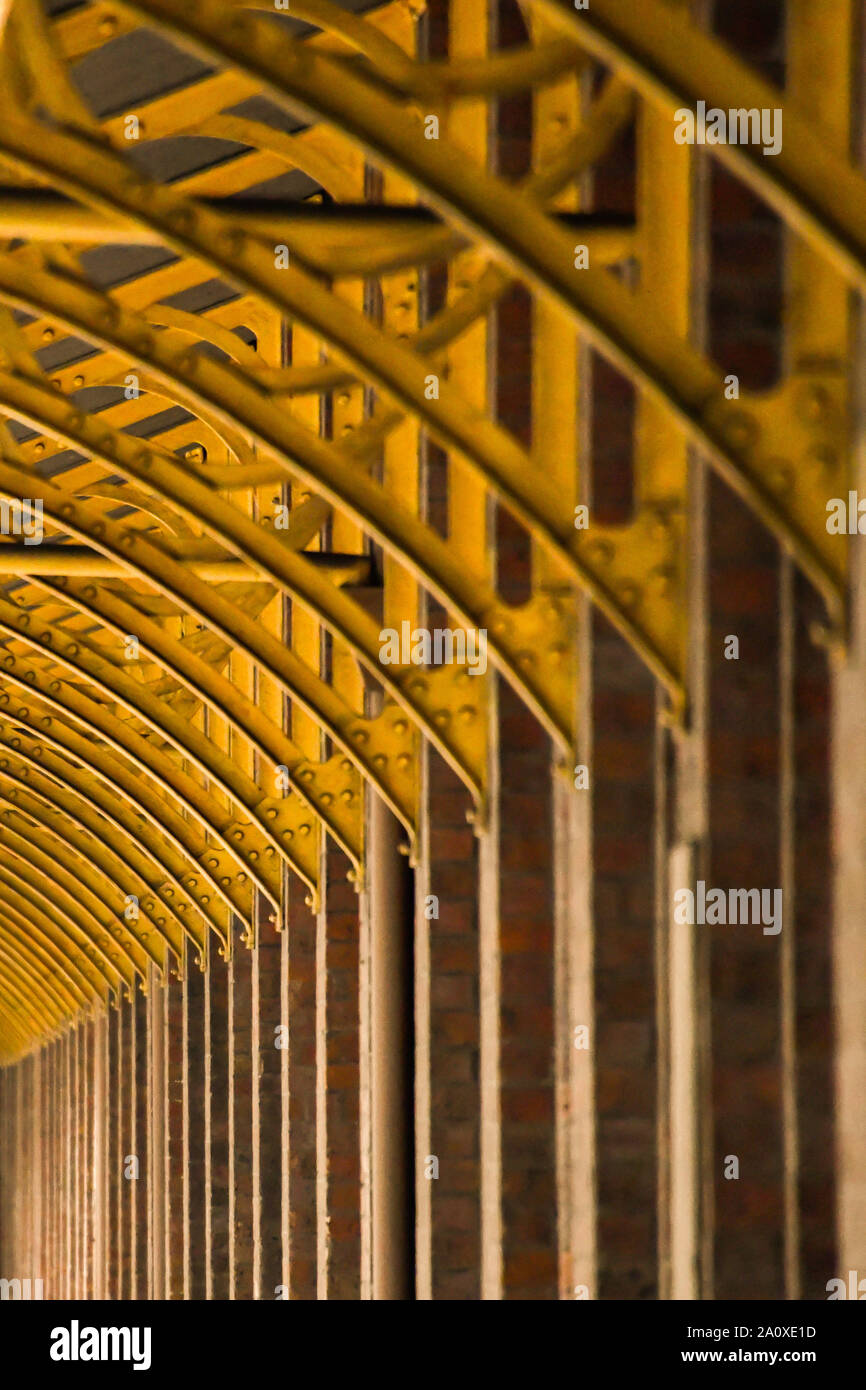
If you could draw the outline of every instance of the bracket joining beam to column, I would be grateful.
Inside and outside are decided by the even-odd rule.
[[[686,9],[647,0],[638,7],[629,0],[593,0],[591,7],[578,11],[557,0],[532,0],[550,19],[600,59],[624,73],[644,98],[671,114],[675,108],[695,108],[701,100],[707,109],[778,111],[784,136],[779,151],[766,158],[762,144],[723,143],[707,147],[775,208],[788,225],[827,257],[853,286],[866,291],[866,178],[823,137],[820,128],[779,90],[731,53],[725,46],[691,22]],[[845,43],[850,17],[844,11],[839,40]]]
[[[721,474],[783,542],[822,593],[835,621],[841,618],[843,603],[838,547],[827,553],[826,532],[819,532],[807,506],[790,507],[784,494],[791,488],[793,468],[786,463],[784,478],[778,470],[779,442],[768,429],[760,451],[751,446],[752,422],[746,449],[741,443],[743,422],[726,419],[722,379],[709,362],[675,338],[666,340],[663,352],[656,340],[655,322],[636,298],[605,274],[574,274],[571,245],[544,213],[499,180],[478,169],[453,161],[415,127],[404,110],[355,73],[337,84],[330,60],[323,54],[297,53],[291,44],[271,39],[253,19],[236,15],[222,0],[206,0],[193,13],[180,11],[173,0],[128,0],[129,7],[148,16],[198,53],[222,58],[257,78],[271,99],[288,108],[301,104],[340,126],[376,159],[385,161],[413,179],[439,209],[505,261],[537,290],[577,317],[601,351],[672,414],[692,440],[705,450]]]

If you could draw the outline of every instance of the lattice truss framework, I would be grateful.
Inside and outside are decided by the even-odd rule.
[[[326,0],[291,0],[291,10],[219,0],[100,0],[51,18],[36,0],[12,0],[2,42],[0,166],[0,498],[43,505],[44,543],[10,533],[0,540],[0,1050],[11,1061],[83,1010],[130,993],[149,967],[176,968],[186,938],[202,963],[212,930],[225,953],[233,917],[243,919],[248,944],[298,878],[315,901],[323,834],[335,837],[361,879],[365,787],[374,788],[416,836],[420,740],[428,739],[462,777],[484,827],[490,674],[379,663],[380,628],[422,623],[431,596],[457,625],[487,630],[491,665],[546,726],[567,770],[581,754],[575,746],[579,596],[587,594],[638,651],[668,695],[670,719],[688,721],[689,457],[696,449],[753,508],[826,598],[831,641],[844,641],[847,541],[826,533],[825,498],[847,493],[847,299],[866,282],[866,184],[848,160],[850,0],[829,0],[839,53],[807,61],[803,6],[794,4],[788,90],[773,90],[691,23],[687,6],[658,0],[593,0],[589,11],[551,0],[525,5],[531,45],[491,53],[479,4],[454,0],[449,62],[419,58],[419,12],[400,0],[357,16]],[[709,105],[784,109],[784,149],[776,158],[748,145],[716,150],[790,225],[787,375],[772,395],[728,401],[721,371],[699,350],[690,308],[696,152],[672,141],[673,111],[703,98]],[[627,525],[574,528],[575,508],[590,497],[578,443],[587,345],[607,356],[638,387],[634,513]],[[495,422],[486,389],[487,314],[516,279],[533,294],[533,440],[527,448]],[[166,94],[104,114],[87,97],[95,64],[109,71],[130,36],[148,29],[186,58],[186,76]],[[498,99],[532,91],[532,174],[514,184],[487,168],[487,122]],[[638,144],[637,218],[626,226],[592,216],[591,172],[632,122]],[[487,538],[491,503],[509,511],[532,536],[532,596],[515,609],[498,594]],[[448,451],[448,528],[435,528],[418,504],[428,443]],[[301,192],[268,205],[261,192],[287,176]],[[448,285],[434,311],[424,291],[431,266]]]

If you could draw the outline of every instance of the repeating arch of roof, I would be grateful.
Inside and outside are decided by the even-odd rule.
[[[820,589],[836,622],[843,616],[847,554],[810,523],[805,501],[772,481],[784,424],[766,419],[761,445],[725,409],[722,376],[704,353],[659,325],[645,295],[609,269],[643,253],[641,225],[563,213],[568,189],[608,152],[642,101],[665,112],[700,95],[720,104],[785,107],[785,155],[769,161],[740,146],[719,151],[856,288],[866,284],[866,182],[774,91],[666,4],[600,0],[580,12],[557,0],[530,0],[527,45],[476,60],[417,61],[411,12],[400,2],[353,14],[328,0],[292,0],[290,29],[264,0],[102,0],[50,18],[38,0],[12,0],[0,59],[0,505],[38,507],[47,539],[31,549],[14,535],[0,543],[0,1041],[7,1058],[182,960],[188,944],[203,961],[211,932],[228,953],[239,922],[252,940],[261,896],[279,913],[287,875],[316,905],[323,834],[340,845],[353,878],[363,881],[364,787],[380,794],[415,837],[420,739],[427,739],[460,775],[484,823],[487,682],[458,669],[380,663],[381,623],[418,622],[431,598],[465,628],[486,630],[492,664],[542,722],[563,758],[573,752],[576,699],[575,596],[582,589],[641,655],[681,716],[686,709],[682,495],[639,508],[629,523],[584,537],[537,457],[477,404],[451,365],[453,350],[517,281],[613,362],[749,503]],[[578,123],[515,184],[424,135],[429,112],[446,121],[455,104],[576,82],[599,60],[609,69]],[[535,561],[531,595],[518,607],[504,601],[478,547],[468,549],[424,518],[411,464],[407,486],[380,464],[408,446],[435,442],[530,533]],[[202,63],[197,78],[105,115],[93,75],[116,42],[155,32]],[[420,270],[450,265],[447,300],[420,325],[415,310]],[[414,201],[362,207],[367,163],[414,192]],[[159,142],[224,141],[218,163],[170,166]],[[321,191],[311,201],[265,203],[255,190],[288,174]],[[592,269],[574,273],[575,226],[592,254]],[[320,400],[339,403],[347,423],[332,432]],[[373,278],[386,291],[378,306],[363,291]],[[290,508],[287,528],[274,526],[273,507]]]

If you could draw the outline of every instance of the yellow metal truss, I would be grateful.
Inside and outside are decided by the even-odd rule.
[[[687,720],[687,457],[695,446],[766,523],[824,596],[833,628],[844,630],[847,545],[824,527],[824,499],[847,489],[846,287],[866,283],[866,182],[845,156],[846,100],[833,115],[834,140],[815,127],[808,65],[794,60],[790,92],[775,91],[666,0],[596,0],[584,11],[557,0],[526,3],[528,44],[488,53],[484,5],[457,13],[449,62],[417,59],[420,6],[398,0],[357,16],[326,0],[292,0],[291,16],[310,25],[306,37],[287,37],[265,0],[102,0],[49,19],[38,0],[12,0],[0,58],[0,503],[40,505],[46,543],[0,540],[0,1042],[11,1059],[87,1010],[181,964],[187,939],[202,962],[213,931],[227,954],[237,920],[252,943],[262,894],[280,920],[287,868],[315,904],[323,834],[340,844],[359,883],[364,875],[363,788],[369,783],[415,837],[422,738],[460,775],[485,824],[488,682],[459,666],[382,665],[380,629],[420,625],[432,598],[464,629],[486,631],[490,660],[547,729],[564,764],[576,754],[578,596],[582,591],[619,628],[669,695],[671,718]],[[802,308],[785,379],[770,395],[729,403],[720,369],[688,338],[693,152],[673,142],[671,114],[697,102],[784,110],[785,148],[774,160],[745,145],[716,152],[786,219],[794,237],[793,275],[823,285],[824,319]],[[587,476],[578,448],[581,341],[600,351],[638,387],[634,513],[624,524],[574,527]],[[104,119],[91,111],[76,82],[76,65],[91,54],[110,64],[112,42],[148,27],[212,65],[198,80]],[[493,419],[486,392],[487,314],[516,281],[533,293],[533,443],[527,448]],[[639,173],[634,226],[582,214],[578,185],[636,120]],[[536,114],[531,173],[515,184],[490,171],[485,139],[492,103],[531,90]],[[484,525],[491,500],[515,516],[532,538],[532,593],[516,608],[497,592]],[[235,154],[168,184],[146,174],[132,154],[171,136],[234,141]],[[419,491],[424,440],[449,452],[447,533],[429,521]],[[87,272],[94,251],[162,247],[163,261],[106,288]],[[254,190],[290,170],[308,176],[323,192],[305,202],[265,204]],[[442,308],[422,316],[420,280],[431,265],[448,269]],[[302,124],[293,132],[237,111],[253,97]],[[219,278],[223,291],[195,311],[170,302]],[[828,0],[837,16],[841,54],[850,51],[850,0]],[[366,199],[369,170],[379,171],[381,193]]]

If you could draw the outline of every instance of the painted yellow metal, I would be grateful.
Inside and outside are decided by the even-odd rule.
[[[466,246],[466,239],[432,217],[430,225],[407,213],[400,219],[400,205],[388,204],[389,212],[351,208],[333,211],[333,205],[304,204],[271,212],[264,203],[251,207],[236,196],[226,208],[235,224],[252,237],[286,242],[290,252],[307,266],[343,279],[419,267],[452,255]],[[130,225],[92,208],[36,191],[19,194],[0,194],[0,231],[10,239],[23,236],[35,243],[55,241],[59,237],[71,245],[162,245],[158,232],[143,224]],[[581,235],[589,247],[593,264],[614,264],[628,257],[633,245],[633,230],[617,222],[600,220],[581,228]],[[238,118],[218,118],[213,134],[259,139],[258,133]],[[200,321],[205,315],[186,316]],[[211,204],[219,212],[219,202]]]
[[[389,163],[414,179],[438,208],[468,232],[477,235],[539,291],[574,314],[604,353],[679,421],[725,477],[776,534],[824,595],[832,614],[840,614],[843,588],[824,530],[820,535],[805,508],[790,509],[787,496],[794,449],[827,448],[820,424],[805,424],[790,437],[804,413],[791,398],[767,413],[759,425],[731,420],[719,376],[710,363],[671,334],[660,348],[650,307],[611,278],[591,271],[575,276],[569,239],[543,214],[503,183],[466,162],[449,160],[447,151],[424,139],[420,123],[413,127],[410,114],[359,75],[337,74],[326,55],[299,54],[289,42],[261,42],[262,32],[253,19],[234,16],[222,0],[208,0],[181,14],[173,0],[139,0],[131,7],[148,15],[197,52],[220,57],[258,78],[269,97],[288,108],[302,104],[350,132],[376,159]],[[673,674],[599,576],[594,575],[594,601],[610,610],[621,627],[641,643],[656,672],[674,686]],[[857,213],[866,185],[852,168],[835,170]],[[845,257],[842,231],[822,242],[853,275],[851,255]],[[822,168],[822,146],[813,135],[809,144],[809,170]],[[587,573],[592,568],[584,545],[576,547]],[[398,385],[405,392],[415,384],[404,372]],[[610,0],[608,8],[634,15],[631,9]],[[785,199],[783,211],[793,217],[798,209]],[[808,218],[798,221],[803,231],[815,231]],[[855,229],[846,227],[849,245],[856,245]],[[416,398],[412,407],[427,414]]]
[[[284,768],[287,786],[326,826],[356,864],[360,856],[360,820],[357,809],[346,815],[342,801],[329,812],[322,808],[321,797],[328,790],[320,785],[322,770],[304,758],[302,751],[286,737],[278,727],[264,716],[253,698],[241,691],[231,678],[220,673],[212,663],[197,654],[190,638],[175,639],[165,628],[118,595],[92,585],[80,585],[72,581],[42,582],[39,586],[64,598],[78,610],[94,618],[105,630],[115,632],[119,638],[134,631],[143,649],[158,659],[160,666],[212,712],[226,716],[232,729],[241,736],[267,761],[268,769]]]
[[[71,974],[66,960],[61,953],[48,951],[41,945],[35,934],[16,925],[14,918],[0,911],[0,920],[3,924],[3,952],[24,964],[32,964],[39,972],[40,978],[49,983],[48,992],[59,1005],[65,1017],[72,1018],[82,1010],[88,1009],[92,1001],[91,996],[78,988]]]
[[[530,0],[527,44],[490,53],[483,6],[452,6],[449,60],[421,62],[414,51],[418,7],[401,0],[358,15],[327,0],[292,0],[291,16],[312,26],[304,38],[288,37],[263,15],[274,6],[214,0],[104,0],[49,18],[34,0],[15,0],[0,49],[0,239],[0,503],[41,502],[46,543],[0,539],[0,844],[0,1054],[15,1057],[95,1001],[116,997],[190,942],[201,961],[213,931],[227,953],[236,916],[252,944],[262,894],[282,922],[286,866],[315,906],[323,834],[331,834],[363,877],[363,782],[376,789],[415,837],[421,739],[448,759],[484,812],[487,680],[454,666],[382,665],[381,629],[420,625],[432,597],[456,626],[487,630],[491,662],[547,728],[561,760],[575,752],[577,593],[584,591],[642,656],[680,714],[686,710],[686,456],[694,443],[780,539],[824,596],[834,625],[844,620],[846,540],[826,534],[824,500],[847,491],[846,284],[866,284],[866,182],[846,158],[842,128],[830,147],[812,121],[806,56],[794,43],[791,94],[777,92],[663,0],[596,0],[584,11],[554,0]],[[672,111],[695,102],[784,109],[785,148],[771,160],[747,145],[714,151],[781,213],[793,232],[791,358],[776,392],[729,403],[720,371],[689,343],[689,152],[673,142]],[[638,386],[634,514],[625,524],[576,530],[579,333]],[[69,65],[151,25],[215,66],[201,77],[104,119],[93,114],[72,79]],[[494,424],[486,383],[487,313],[517,280],[533,294],[532,447]],[[575,221],[578,184],[637,114],[637,226]],[[531,91],[536,115],[531,174],[513,184],[486,167],[486,132],[497,99]],[[507,509],[530,533],[532,593],[519,609],[502,602],[491,574],[486,527],[492,504]],[[140,151],[187,136],[235,142],[237,153],[164,184],[143,175],[125,135],[134,114]],[[448,451],[448,534],[440,535],[419,506],[419,448],[425,436]],[[164,248],[168,262],[102,289],[87,270],[91,253],[123,246]],[[307,175],[335,202],[263,205],[254,191],[290,170]],[[419,328],[419,276],[426,266],[445,271],[446,304]],[[290,132],[237,108],[260,96],[304,123]],[[612,71],[581,116],[577,83],[599,57]],[[225,289],[198,312],[178,305],[217,276]],[[835,0],[840,53],[850,52],[851,4]],[[365,714],[371,683],[385,696],[381,714]],[[590,269],[576,267],[575,241],[588,247]],[[50,901],[43,888],[48,864],[59,887]]]
[[[0,290],[23,307],[47,307],[70,324],[80,325],[100,342],[123,343],[172,383],[176,399],[197,403],[206,397],[209,409],[228,417],[249,430],[261,449],[292,461],[287,466],[340,507],[425,578],[431,591],[469,626],[489,630],[491,655],[564,745],[568,740],[546,695],[544,675],[556,665],[557,621],[535,613],[517,620],[481,576],[468,571],[436,533],[399,509],[392,498],[357,469],[355,461],[324,441],[314,439],[238,375],[209,360],[189,354],[177,359],[113,305],[113,324],[104,326],[109,311],[96,293],[54,278],[10,268],[7,278],[0,267]],[[589,571],[572,553],[572,517],[564,518],[553,487],[534,469],[512,437],[457,400],[448,412],[454,426],[447,433],[428,419],[438,436],[465,442],[462,450],[507,503],[549,547],[585,578]],[[364,655],[363,614],[352,618],[328,585],[316,584],[308,566],[296,566],[289,587],[325,615],[328,602],[342,606],[342,623],[330,618],[331,630],[355,627],[358,655]],[[365,327],[359,314],[353,321],[356,333],[377,339],[384,357],[406,357],[413,372],[420,371],[396,341]],[[629,627],[629,614],[606,583],[603,589],[593,578],[590,582],[598,601]],[[430,726],[442,699],[417,702],[415,713]],[[477,780],[477,768],[461,767],[456,745],[447,752],[471,787]],[[316,317],[333,321],[336,304],[308,278],[305,287],[330,302],[327,313]],[[552,641],[538,653],[528,656],[545,626]],[[277,539],[263,538],[258,544],[276,553]],[[52,413],[55,434],[62,433],[57,410]],[[339,307],[340,318],[350,319],[351,308]],[[46,419],[32,412],[30,422],[43,425]],[[366,658],[377,664],[367,637]],[[438,403],[431,399],[423,413],[426,418]],[[422,401],[427,389],[418,375]],[[32,388],[16,385],[16,395]]]
[[[490,531],[491,506],[486,477],[474,470],[458,451],[448,453],[447,528],[449,546],[481,590],[495,594],[494,553]],[[454,337],[430,365],[438,371],[441,359],[442,392],[457,386],[470,408],[482,416],[493,415],[488,397],[490,382],[489,359],[492,343],[486,315],[478,313],[462,333]],[[483,795],[473,817],[479,831],[487,822],[486,796],[489,765],[488,730],[493,672],[483,671],[453,686],[453,700],[446,712],[451,720],[464,722],[475,746],[475,762]],[[467,158],[480,167],[488,165],[488,106],[482,99],[447,102],[440,99],[439,115],[443,133],[459,159]],[[474,14],[471,1],[457,0],[449,12],[449,64],[485,66],[488,62],[489,36]],[[470,250],[462,250],[449,261],[445,311],[453,311],[463,296],[471,293],[485,273],[485,259]],[[487,631],[488,652],[499,644],[504,634],[502,604],[494,600],[478,625]],[[457,610],[451,610],[458,619],[464,616]],[[559,729],[561,742],[566,729]],[[515,611],[508,619],[518,619]]]
[[[185,933],[184,921],[171,903],[156,903],[147,879],[118,852],[117,842],[113,845],[104,840],[105,828],[95,817],[88,815],[86,806],[54,781],[32,773],[33,769],[19,759],[0,758],[0,786],[3,799],[24,811],[31,821],[36,822],[98,872],[97,879],[108,895],[116,884],[123,897],[118,914],[123,917],[130,898],[137,899],[138,909],[154,938],[162,937],[172,949],[177,949]]]
[[[796,105],[785,101],[784,93],[765,80],[689,19],[687,10],[656,0],[645,0],[638,6],[630,0],[596,0],[585,9],[576,10],[554,0],[533,0],[565,33],[570,33],[598,57],[623,72],[645,98],[671,115],[675,109],[694,108],[701,99],[708,108],[779,110],[784,137],[779,151],[766,159],[761,144],[730,142],[713,146],[713,153],[779,211],[787,223],[832,262],[850,283],[866,288],[866,181],[841,150],[825,139],[822,130]],[[851,52],[855,22],[847,4],[829,0],[837,17],[837,52]]]
[[[258,662],[322,726],[365,775],[376,782],[397,813],[407,818],[410,814],[404,779],[398,776],[383,785],[377,764],[384,727],[375,721],[360,721],[352,708],[340,696],[234,604],[230,603],[214,588],[197,579],[189,570],[149,544],[139,532],[132,535],[112,520],[94,519],[93,509],[83,502],[70,503],[65,492],[44,479],[35,490],[33,476],[0,464],[0,496],[21,497],[23,488],[37,493],[46,515],[110,555],[122,556],[130,568],[182,604],[184,608]],[[312,779],[304,777],[307,796],[315,797]]]
[[[96,715],[77,699],[73,688],[61,684],[55,702],[64,713],[99,729],[102,738],[163,786],[244,867],[259,890],[280,899],[275,857],[284,852],[295,871],[313,885],[316,867],[305,859],[303,826],[311,817],[292,802],[263,797],[250,778],[244,776],[230,757],[211,744],[165,701],[158,698],[123,668],[101,657],[95,645],[77,633],[72,641],[59,629],[30,633],[31,616],[0,599],[0,633],[20,636],[27,648],[48,648],[67,680],[71,676],[83,676],[93,690],[137,715],[149,730],[143,737],[134,731],[130,721],[106,714],[104,705],[95,706]],[[174,762],[149,740],[152,733],[160,736],[188,758],[227,796],[234,807],[221,825],[211,814],[194,781],[174,769]],[[19,660],[10,654],[0,659],[9,681],[19,681]],[[27,673],[24,678],[48,704],[55,681],[46,687]],[[238,820],[245,812],[252,817],[253,825]]]
[[[35,135],[9,114],[0,145],[21,152],[27,163],[45,169],[50,162],[52,175],[87,191],[87,196],[125,208],[130,215],[164,225],[167,243],[184,250],[205,235],[210,263],[264,296],[266,302],[315,328],[371,379],[422,419],[436,439],[469,460],[533,534],[567,564],[604,612],[634,641],[657,676],[675,687],[675,676],[635,622],[627,603],[611,584],[604,565],[593,563],[592,551],[575,543],[571,517],[564,517],[554,489],[532,466],[514,439],[475,410],[449,387],[438,400],[429,396],[428,380],[432,366],[373,328],[298,268],[275,270],[263,247],[244,243],[242,234],[220,227],[220,219],[188,205],[160,209],[168,191],[137,178],[132,196],[120,191],[112,160],[66,135],[63,159],[41,155]],[[230,423],[253,429],[261,447],[290,455],[297,471],[338,505],[349,505],[379,540],[398,550],[428,578],[439,570],[448,575],[448,587],[440,581],[437,596],[470,624],[492,632],[491,654],[556,737],[565,739],[545,691],[545,664],[556,664],[557,637],[539,652],[532,650],[544,625],[541,619],[521,629],[502,604],[494,614],[480,577],[470,579],[431,532],[420,536],[418,526],[400,516],[387,498],[378,498],[357,470],[320,442],[316,448],[291,428],[292,422],[260,396],[245,408],[246,383],[236,374],[219,389],[209,390],[209,379],[223,374],[219,364],[188,354],[168,368],[183,399],[189,399],[187,379],[194,372],[193,398],[207,394],[208,408],[227,416],[226,401],[231,401]],[[510,211],[519,219],[534,210],[525,200]],[[148,351],[147,339],[138,334],[138,356]],[[109,326],[95,330],[102,341],[110,337]],[[180,220],[186,230],[181,234],[171,228]],[[478,622],[479,605],[490,621]],[[605,294],[619,289],[612,279]],[[563,241],[571,257],[571,238]]]
[[[537,300],[533,304],[533,343],[531,387],[532,455],[535,471],[547,473],[558,491],[564,512],[574,518],[580,497],[580,474],[587,464],[580,456],[579,398],[581,393],[579,340],[572,320],[558,308]],[[549,678],[557,681],[559,706],[572,723],[571,757],[560,761],[565,770],[584,758],[577,744],[576,724],[579,699],[577,586],[568,568],[548,553],[531,532],[533,595],[527,608],[542,604],[542,612],[562,614],[558,661]],[[580,72],[577,68],[556,82],[534,92],[532,174],[527,182],[531,187],[559,164],[564,150],[571,148],[582,125]],[[561,189],[551,189],[553,207],[574,210],[580,201],[576,178]],[[597,265],[594,248],[582,232],[575,237],[588,251],[590,264]],[[551,32],[537,18],[531,33],[540,42]]]
[[[687,712],[686,661],[689,637],[686,529],[688,466],[688,442],[686,432],[657,401],[642,394],[636,405],[634,456],[635,517],[624,527],[613,528],[616,560],[631,567],[631,580],[642,593],[643,624],[680,678],[680,687],[674,698],[672,716],[679,719]],[[643,105],[638,116],[638,151],[639,267],[649,310],[674,333],[684,339],[690,330],[692,285],[693,171],[690,153],[674,145],[665,122],[653,108]],[[600,539],[604,539],[605,527],[596,527]]]
[[[128,575],[127,568],[115,560],[102,556],[87,548],[69,546],[43,547],[36,551],[14,544],[0,545],[0,575],[63,576],[74,578],[125,579]],[[228,558],[205,559],[180,556],[191,572],[201,579],[211,583],[237,582],[264,583],[259,572],[243,562]],[[325,564],[320,567],[340,584],[356,585],[363,584],[370,571],[369,561],[363,556],[346,556],[325,557]]]
[[[66,977],[62,989],[65,995],[71,1002],[71,1013],[88,1008],[94,996],[93,986],[83,972],[77,951],[67,935],[56,927],[45,932],[32,919],[26,920],[11,899],[0,907],[0,917],[3,921],[5,933],[40,959],[52,962],[55,970]],[[107,986],[104,993],[107,999],[108,993]]]
[[[211,916],[212,895],[221,900],[228,909],[246,919],[250,912],[248,887],[223,873],[227,883],[213,872],[212,855],[206,855],[204,838],[160,794],[116,756],[108,753],[101,744],[81,735],[71,725],[49,712],[51,705],[27,703],[21,705],[4,690],[0,695],[0,707],[14,719],[16,728],[7,745],[17,752],[25,745],[17,731],[20,727],[44,744],[87,768],[92,776],[109,784],[117,796],[129,803],[138,818],[144,818],[172,847],[162,851],[168,864],[186,858],[188,862],[174,874],[202,911]],[[37,684],[36,672],[19,662],[15,674],[7,668],[3,674],[12,687],[30,689]],[[220,935],[223,929],[218,915],[213,924]],[[51,682],[58,687],[51,699],[61,695],[60,682]],[[113,808],[113,815],[122,820],[120,810]],[[6,743],[6,738],[0,734],[0,742]]]

